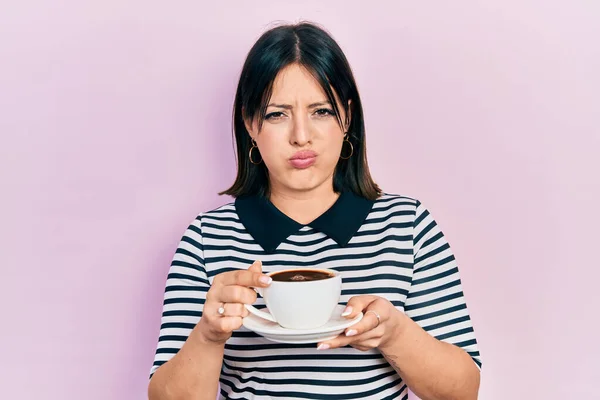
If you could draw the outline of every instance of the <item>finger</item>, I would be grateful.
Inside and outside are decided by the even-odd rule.
[[[379,341],[377,340],[371,339],[363,342],[353,343],[349,345],[361,351],[367,351],[375,348],[379,346]]]
[[[215,317],[222,317],[218,313],[218,309],[224,304],[214,298],[218,297],[217,291],[214,286],[207,292],[206,298],[206,302],[205,302],[202,314],[202,318],[211,319]]]
[[[242,326],[243,320],[242,322],[242,317],[237,316],[233,317],[227,317],[219,318],[215,323],[219,331],[224,333],[228,333],[238,329]]]
[[[324,350],[344,347],[350,345],[354,346],[355,344],[361,346],[371,340],[378,341],[382,335],[378,327],[376,330],[368,331],[360,335],[356,336],[346,336],[343,334],[339,335],[337,338],[324,342],[319,343],[317,347],[318,350]]]
[[[373,312],[365,312],[364,316],[361,321],[345,330],[345,335],[349,337],[353,336],[357,336],[369,331],[373,330],[379,326],[380,324],[379,320]]]
[[[244,305],[245,304],[237,303],[227,303],[222,306],[224,310],[224,312],[223,316],[228,317],[245,317],[245,311],[247,314],[247,311]]]
[[[247,269],[250,271],[258,273],[262,273],[262,262],[263,261],[257,260]]]
[[[224,286],[235,285],[249,287],[268,287],[272,280],[273,279],[268,276],[261,273],[259,262],[255,262],[248,270],[238,270],[225,273],[220,275],[219,283]]]
[[[223,303],[231,303],[252,304],[256,301],[257,297],[257,293],[253,290],[243,286],[231,285],[222,287],[219,293],[219,301]]]
[[[351,319],[357,316],[361,312],[366,309],[369,305],[377,299],[377,296],[365,295],[360,296],[355,296],[351,298],[348,302],[346,307],[341,316]]]

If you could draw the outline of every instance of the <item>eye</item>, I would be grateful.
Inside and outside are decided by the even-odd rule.
[[[279,119],[285,115],[284,113],[280,112],[271,112],[273,113],[269,113],[265,116],[265,120],[274,120]]]
[[[335,114],[333,110],[326,108],[322,108],[315,111],[315,114],[319,116],[335,116]]]

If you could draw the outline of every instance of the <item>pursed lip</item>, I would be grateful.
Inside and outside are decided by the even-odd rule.
[[[303,169],[307,168],[311,166],[315,163],[317,157],[317,153],[311,150],[302,150],[304,151],[299,151],[294,154],[289,160],[290,164],[295,168],[299,169]]]
[[[299,151],[293,155],[290,159],[291,160],[301,160],[311,158],[315,158],[317,155],[317,153],[311,150],[305,150],[303,151]]]

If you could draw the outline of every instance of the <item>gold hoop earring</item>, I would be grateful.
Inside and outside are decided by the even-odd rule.
[[[262,159],[262,158],[257,162],[254,161],[252,157],[253,151],[253,150],[258,148],[258,147],[254,139],[251,139],[252,147],[250,148],[249,155],[249,159],[252,164],[257,165],[261,164],[263,160]]]
[[[350,153],[348,156],[344,157],[341,155],[340,154],[340,159],[347,160],[351,158],[353,154],[354,150],[352,143],[349,140],[348,133],[346,133],[343,144],[344,143],[348,143],[348,144],[350,147]]]

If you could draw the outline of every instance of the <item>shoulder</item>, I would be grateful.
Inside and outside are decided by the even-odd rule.
[[[415,209],[421,204],[419,200],[415,198],[404,195],[388,193],[384,192],[375,202],[373,206],[373,210],[389,209],[397,207],[403,207],[409,209]]]
[[[380,198],[376,200],[373,208],[373,212],[379,212],[377,216],[396,221],[400,218],[402,222],[411,224],[413,228],[418,228],[423,226],[430,227],[437,226],[438,223],[428,206],[423,204],[419,199],[404,195],[384,193]]]
[[[420,200],[414,197],[400,194],[386,193],[384,192],[375,202],[372,209],[372,217],[388,219],[392,221],[406,223],[413,226],[421,219],[428,215],[428,211],[423,205]]]
[[[237,216],[235,202],[229,202],[211,210],[203,212],[198,215],[198,218],[223,218]]]
[[[203,211],[197,214],[195,218],[190,225],[195,226],[199,228],[203,225],[208,224],[219,224],[223,222],[230,221],[237,221],[238,219],[234,202],[229,202],[218,207],[207,211]]]

